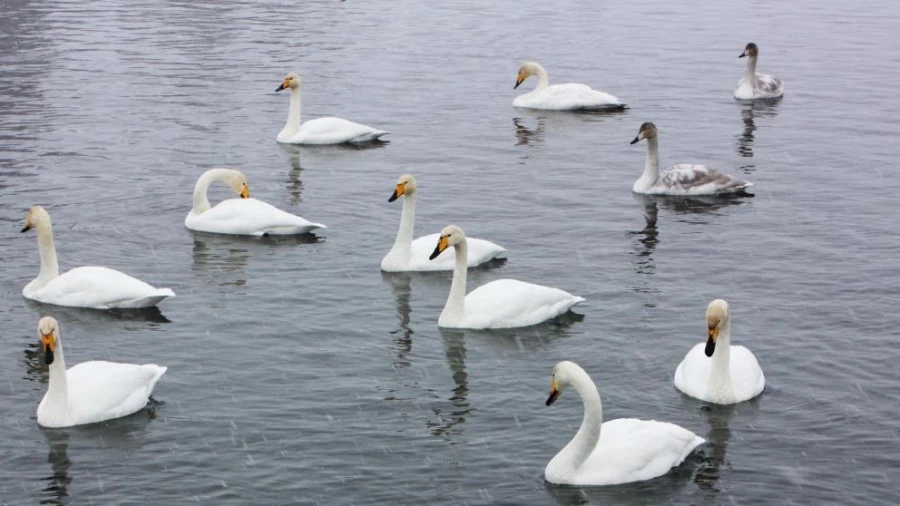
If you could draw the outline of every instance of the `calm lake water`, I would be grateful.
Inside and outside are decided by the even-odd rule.
[[[836,1],[707,3],[461,2],[382,1],[250,2],[5,0],[0,10],[0,504],[338,504],[897,503],[900,475],[898,330],[898,137],[900,130],[898,9],[892,1],[860,5]],[[450,222],[509,248],[508,262],[470,273],[470,288],[504,276],[555,286],[588,298],[574,316],[535,328],[491,333],[441,330],[435,325],[448,293],[450,275],[384,275],[378,268],[396,233],[401,205],[387,203],[397,176],[408,171],[419,180],[417,235],[436,232]],[[543,467],[577,430],[583,407],[572,391],[550,408],[544,406],[552,366],[564,358],[580,363],[599,385],[607,418],[634,417],[674,421],[711,442],[665,478],[610,488],[561,488],[544,484]],[[70,366],[91,358],[168,365],[149,409],[122,420],[67,430],[42,430],[34,418],[48,375],[38,356],[37,319],[49,313],[59,320]],[[178,293],[157,312],[121,315],[27,304],[20,290],[39,270],[35,236],[19,234],[28,207],[36,203],[51,211],[62,270],[91,263],[113,267]],[[196,177],[213,166],[238,167],[248,176],[254,196],[329,227],[317,240],[242,239],[194,234],[183,227]],[[717,296],[731,302],[735,342],[754,350],[769,380],[762,397],[734,407],[712,407],[679,394],[671,384],[675,368],[689,348],[705,338],[704,307]],[[755,182],[755,197],[726,201],[671,201],[636,198],[629,189],[643,168],[646,145],[628,145],[644,120],[658,124],[662,164],[705,163]],[[390,144],[370,149],[280,147],[274,140],[287,115],[288,97],[273,91],[292,69],[304,76],[304,118],[333,114],[391,131]],[[616,95],[633,107],[622,114],[531,113],[511,107],[516,70],[523,58],[543,62],[553,82],[583,82]],[[750,40],[761,46],[759,69],[784,79],[787,93],[780,103],[744,107],[730,97],[746,63],[736,57]]]

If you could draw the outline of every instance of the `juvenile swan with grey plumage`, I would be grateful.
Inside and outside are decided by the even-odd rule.
[[[42,206],[33,206],[27,216],[23,233],[33,229],[36,231],[41,261],[39,275],[23,288],[23,297],[39,302],[64,306],[100,309],[153,307],[168,297],[174,297],[174,292],[167,288],[157,288],[121,272],[104,267],[92,266],[79,267],[60,274],[49,213]]]
[[[217,168],[208,170],[198,178],[193,194],[193,206],[184,223],[187,228],[196,231],[221,234],[258,236],[277,235],[296,235],[309,233],[314,230],[328,228],[321,224],[310,222],[301,217],[283,211],[265,202],[249,197],[249,183],[242,172],[230,169]],[[207,195],[209,186],[214,182],[222,182],[228,185],[240,198],[227,199],[218,203],[215,207],[211,207]]]
[[[746,347],[730,345],[731,327],[729,305],[725,300],[717,299],[709,304],[706,313],[708,332],[706,343],[698,343],[687,353],[683,361],[678,366],[674,376],[674,384],[677,389],[692,397],[715,404],[733,404],[749,400],[759,395],[765,389],[765,377],[754,354]]]
[[[558,363],[553,370],[550,395],[546,402],[548,406],[555,402],[566,388],[573,387],[581,398],[584,406],[584,415],[582,423],[575,436],[545,467],[545,478],[549,483],[582,486],[613,485],[647,480],[666,474],[669,470],[678,465],[705,440],[688,430],[672,423],[626,418],[603,422],[601,398],[597,387],[585,371],[574,362],[564,361]]]
[[[676,165],[660,173],[659,168],[658,141],[657,127],[651,122],[642,123],[638,134],[630,143],[634,144],[646,138],[648,148],[646,157],[644,173],[633,185],[633,192],[641,194],[685,196],[692,195],[716,195],[733,194],[745,192],[752,184],[703,165],[683,164]]]
[[[747,66],[744,77],[740,80],[734,93],[735,98],[741,100],[768,99],[777,98],[782,96],[784,91],[784,86],[782,81],[770,75],[757,73],[756,69],[759,51],[757,45],[751,42],[747,44],[744,51],[738,58],[748,57]]]
[[[276,140],[281,143],[319,145],[338,144],[359,144],[374,141],[390,132],[385,131],[336,117],[324,117],[311,120],[301,124],[301,93],[302,81],[299,75],[291,72],[284,78],[282,84],[274,91],[278,92],[285,89],[290,89],[290,105],[289,114],[286,124],[277,136]]]
[[[455,265],[449,295],[438,322],[440,327],[481,329],[514,328],[535,325],[563,314],[585,299],[558,289],[510,279],[496,280],[481,286],[466,295],[467,257],[467,239],[462,229],[450,224],[442,230],[430,259],[434,259],[451,246],[455,249]]]
[[[151,364],[140,365],[97,361],[84,362],[66,370],[58,323],[53,317],[43,317],[39,322],[38,328],[41,341],[41,350],[44,361],[49,367],[48,389],[37,409],[37,420],[39,425],[52,428],[68,427],[99,422],[130,415],[142,409],[147,403],[155,385],[168,368]]]

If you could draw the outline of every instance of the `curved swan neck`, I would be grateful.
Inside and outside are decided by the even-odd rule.
[[[645,164],[645,169],[641,178],[649,179],[651,183],[657,181],[659,174],[658,137],[654,136],[647,138],[647,152]]]
[[[299,86],[295,88],[291,88],[289,114],[284,129],[294,134],[300,128],[301,122],[301,88]]]
[[[411,254],[411,245],[414,234],[414,224],[417,198],[415,193],[404,195],[400,224],[395,242],[392,248],[392,252],[396,252],[403,255],[407,260]]]
[[[599,440],[602,423],[602,405],[598,388],[584,370],[573,372],[572,385],[582,400],[584,407],[584,415],[582,423],[575,436],[560,453],[566,465],[571,467],[573,472],[580,468],[594,450]]]
[[[59,271],[58,262],[53,237],[51,223],[42,223],[35,227],[36,231],[41,261],[40,271],[37,279],[43,284],[59,276]]]
[[[464,239],[454,246],[455,252],[455,266],[449,295],[444,309],[441,316],[446,315],[455,318],[460,318],[464,315],[465,305],[466,284],[467,274],[467,241]]]
[[[193,205],[192,212],[196,214],[203,213],[211,208],[208,198],[208,189],[211,184],[216,181],[226,181],[228,176],[234,172],[228,169],[211,169],[203,174],[196,182],[193,194]]]
[[[715,350],[711,358],[712,362],[710,382],[720,385],[730,385],[731,381],[730,368],[730,319],[728,319],[721,330],[716,342]]]
[[[755,79],[756,71],[758,56],[747,56],[747,66],[745,72],[745,77],[751,84]]]
[[[67,406],[68,399],[67,384],[67,376],[63,350],[61,340],[57,340],[53,363],[49,365],[49,380],[48,389],[46,395],[47,402],[51,405],[65,407]]]
[[[545,69],[539,64],[535,64],[535,74],[538,78],[538,84],[534,90],[540,90],[545,88],[549,86],[549,80],[548,75]]]

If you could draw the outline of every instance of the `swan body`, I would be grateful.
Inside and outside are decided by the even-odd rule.
[[[759,395],[765,389],[765,377],[754,354],[747,347],[730,345],[730,316],[727,302],[719,299],[710,303],[707,312],[709,335],[707,343],[699,343],[691,349],[676,369],[674,383],[677,389],[692,397],[711,403],[726,405],[746,401]]]
[[[535,325],[563,314],[585,299],[558,289],[510,279],[495,280],[482,286],[465,295],[467,268],[467,240],[463,231],[458,227],[451,225],[442,230],[431,258],[435,258],[451,246],[455,249],[454,271],[449,296],[438,321],[439,327],[482,329],[516,328]]]
[[[632,189],[634,193],[654,195],[689,196],[704,195],[722,195],[743,193],[754,184],[720,172],[713,168],[704,165],[684,164],[676,165],[664,171],[659,172],[658,141],[657,127],[652,123],[642,123],[639,133],[630,144],[634,144],[646,138],[648,147],[644,172],[634,184]]]
[[[48,389],[37,409],[37,420],[40,426],[52,428],[68,427],[93,423],[126,416],[137,412],[146,405],[155,385],[168,368],[150,364],[141,365],[94,361],[85,362],[66,370],[56,319],[45,317],[38,322],[45,362],[49,365],[50,376]]]
[[[625,109],[627,105],[611,94],[593,89],[586,85],[574,83],[550,85],[546,70],[539,64],[535,62],[525,62],[520,66],[515,87],[516,88],[526,79],[535,74],[538,78],[538,85],[530,92],[520,95],[513,100],[514,107],[549,110],[608,110]]]
[[[261,236],[272,235],[293,235],[309,233],[314,230],[328,228],[321,224],[308,221],[301,217],[283,211],[263,201],[249,198],[249,187],[245,176],[239,171],[228,169],[210,169],[199,178],[194,189],[192,211],[186,216],[184,224],[189,229],[202,232],[223,234]],[[211,207],[207,197],[208,186],[217,181],[226,182],[241,198],[227,199]]]
[[[34,228],[37,234],[41,261],[40,274],[23,288],[23,297],[39,302],[63,306],[99,309],[130,308],[141,308],[155,306],[168,297],[174,297],[174,292],[167,288],[157,288],[121,272],[104,267],[90,266],[76,268],[60,275],[52,233],[52,226],[49,214],[40,206],[33,206],[29,212],[23,233]]]
[[[433,260],[428,259],[441,234],[438,233],[427,235],[413,240],[417,190],[416,179],[410,175],[402,175],[398,181],[396,188],[388,202],[392,202],[398,198],[403,197],[403,206],[400,225],[394,245],[381,262],[381,270],[389,272],[430,271],[449,271],[454,269],[454,254],[448,251],[443,252]],[[506,252],[505,248],[486,240],[468,238],[467,267],[473,267],[489,261]]]
[[[735,99],[744,100],[767,99],[779,98],[783,96],[784,86],[782,81],[770,75],[757,73],[756,69],[758,57],[758,48],[755,43],[750,43],[745,47],[745,51],[738,57],[748,57],[747,67],[744,75],[737,85],[734,95]]]
[[[602,419],[602,405],[598,389],[586,372],[574,362],[563,361],[555,366],[551,383],[551,394],[547,401],[549,407],[567,387],[573,387],[582,399],[585,411],[581,426],[573,438],[545,467],[545,479],[550,483],[567,485],[586,486],[614,485],[652,479],[665,474],[672,468],[677,466],[705,440],[688,430],[671,423],[630,418],[612,420],[604,423]]]
[[[311,120],[301,124],[301,94],[302,80],[298,75],[292,72],[285,77],[282,83],[276,90],[290,89],[291,93],[289,114],[286,124],[276,137],[278,143],[315,145],[348,144],[358,144],[371,142],[390,132],[377,129],[337,117],[324,117]]]

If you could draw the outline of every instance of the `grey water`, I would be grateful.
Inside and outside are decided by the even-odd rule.
[[[891,2],[645,2],[187,1],[104,2],[4,0],[0,10],[0,504],[551,504],[896,503],[900,494],[898,323],[898,172],[900,45],[897,7]],[[447,331],[435,324],[448,292],[450,274],[386,275],[378,269],[396,234],[401,204],[387,202],[398,175],[416,174],[420,187],[416,235],[436,232],[449,223],[508,247],[508,260],[469,273],[470,288],[504,276],[554,286],[588,298],[572,316],[533,328],[500,332]],[[545,408],[551,368],[558,360],[576,360],[599,385],[607,418],[635,417],[676,422],[711,442],[668,475],[643,483],[608,488],[565,488],[545,484],[542,468],[576,431],[583,411],[574,391]],[[70,365],[95,359],[168,365],[149,408],[127,418],[64,430],[41,430],[34,414],[47,385],[47,371],[37,352],[36,320],[47,313],[59,319]],[[109,313],[28,304],[20,290],[39,270],[35,237],[18,233],[30,205],[44,204],[53,217],[61,268],[103,264],[178,293],[156,311]],[[196,177],[216,165],[240,168],[250,180],[251,195],[330,227],[316,236],[296,240],[245,239],[193,234],[183,227]],[[731,302],[735,342],[754,350],[769,380],[761,398],[731,407],[714,407],[678,394],[672,384],[673,371],[690,347],[705,338],[704,308],[715,297]],[[657,123],[662,164],[703,163],[754,182],[754,198],[670,200],[634,197],[630,186],[642,171],[646,144],[628,145],[644,120]],[[273,92],[289,70],[304,76],[304,118],[333,114],[389,131],[389,143],[367,149],[282,147],[273,141],[287,115],[288,97]],[[632,106],[615,115],[532,112],[512,108],[516,69],[524,58],[543,62],[553,82],[581,82],[614,94]],[[785,80],[785,98],[773,104],[742,105],[730,97],[746,63],[737,57],[750,40],[760,45],[759,69]],[[214,199],[230,197],[224,186],[211,192]]]

